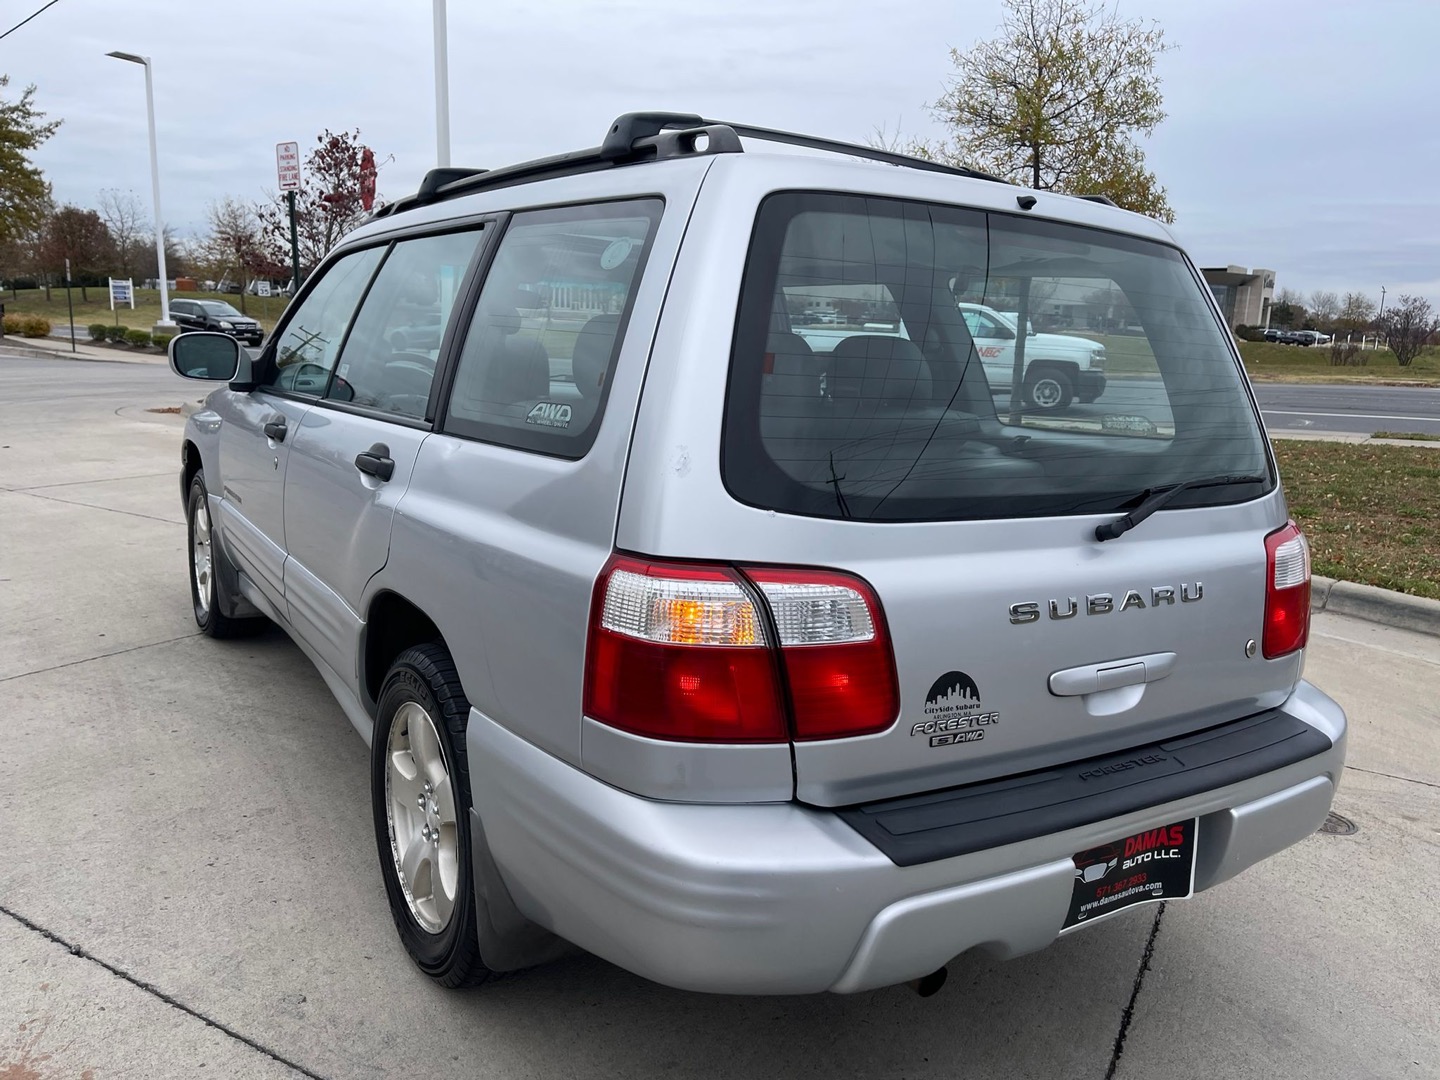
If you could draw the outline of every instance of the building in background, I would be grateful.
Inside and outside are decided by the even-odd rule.
[[[1241,325],[1268,327],[1274,295],[1275,271],[1258,268],[1252,271],[1240,266],[1231,265],[1223,268],[1204,268],[1202,273],[1231,329]]]

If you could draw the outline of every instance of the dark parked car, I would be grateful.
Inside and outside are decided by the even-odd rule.
[[[264,330],[257,321],[244,315],[227,302],[208,300],[186,300],[178,299],[170,302],[170,313],[182,331],[214,331],[232,336],[252,346],[260,345],[264,336]]]

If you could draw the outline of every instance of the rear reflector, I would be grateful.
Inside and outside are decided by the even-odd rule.
[[[1284,527],[1268,535],[1265,540],[1267,561],[1266,598],[1262,648],[1263,657],[1270,659],[1282,657],[1303,648],[1307,644],[1310,613],[1311,578],[1308,545],[1298,527],[1292,520]]]
[[[865,581],[835,571],[748,568],[742,573],[727,566],[660,562],[615,555],[597,580],[587,654],[584,700],[585,715],[610,726],[661,740],[749,743],[844,737],[881,731],[893,724],[900,705],[893,656],[877,599]]]

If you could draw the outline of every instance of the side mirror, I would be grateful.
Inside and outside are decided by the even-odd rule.
[[[230,382],[236,379],[241,365],[242,355],[240,343],[228,335],[202,332],[177,335],[168,344],[168,357],[172,370],[182,377],[204,381]]]

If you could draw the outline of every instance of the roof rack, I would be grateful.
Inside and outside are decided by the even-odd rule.
[[[1121,208],[1115,201],[1108,196],[1102,193],[1093,193],[1080,195],[1076,197],[1082,200],[1095,202],[1114,207]]]
[[[541,179],[586,173],[623,165],[695,155],[743,152],[742,137],[837,153],[903,167],[1001,183],[1007,182],[987,173],[857,144],[785,131],[707,119],[695,114],[650,111],[623,114],[613,122],[600,146],[556,155],[497,169],[438,168],[428,171],[417,192],[379,209],[374,216],[383,217],[468,194]]]

